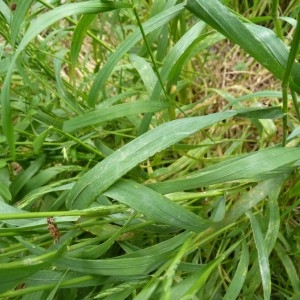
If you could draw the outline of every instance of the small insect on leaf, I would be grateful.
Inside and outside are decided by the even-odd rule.
[[[59,230],[57,226],[54,222],[54,219],[52,217],[48,217],[47,220],[48,226],[48,230],[53,238],[54,242],[54,243],[58,243],[59,242],[60,234]]]
[[[12,3],[10,7],[12,11],[15,11],[17,7],[17,4],[16,3]]]

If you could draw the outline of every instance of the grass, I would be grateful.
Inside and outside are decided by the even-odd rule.
[[[299,118],[300,66],[298,62],[300,30],[297,20],[300,7],[297,1],[282,2],[274,1],[203,1],[65,1],[0,1],[1,58],[0,63],[1,105],[0,156],[0,299],[152,299],[296,299],[300,298],[299,261]]]

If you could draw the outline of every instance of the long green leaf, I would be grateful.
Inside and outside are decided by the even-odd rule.
[[[186,7],[193,13],[232,41],[240,46],[254,58],[277,77],[283,80],[284,70],[285,70],[289,53],[288,47],[277,37],[273,31],[265,27],[249,23],[244,23],[224,5],[219,0],[212,0],[208,1],[204,0],[188,0]],[[290,83],[297,92],[300,92],[300,64],[295,62],[292,72],[292,79]]]
[[[258,108],[252,107],[253,108],[248,108],[240,109],[236,110],[238,111],[237,117],[243,117],[255,119],[269,119],[282,118],[284,114],[283,113],[280,107],[259,108]]]
[[[150,187],[159,192],[164,194],[179,191],[198,188],[205,186],[237,180],[257,181],[263,179],[278,176],[291,170],[291,164],[300,159],[300,148],[287,148],[275,147],[261,150],[255,153],[249,154],[223,162],[214,165],[193,173],[183,179],[149,184]]]
[[[229,286],[223,299],[223,300],[227,300],[238,299],[238,297],[242,288],[247,274],[249,261],[249,250],[247,244],[245,240],[243,240],[243,244],[242,251],[239,263],[235,274]]]
[[[156,269],[156,268],[167,260],[168,260],[171,255],[170,253],[160,254],[148,255],[140,257],[128,258],[104,259],[92,260],[72,258],[65,258],[57,260],[57,266],[59,266],[74,271],[86,274],[108,275],[111,276],[121,276],[146,275],[150,272]]]
[[[63,130],[67,132],[71,132],[88,126],[95,125],[111,120],[126,116],[135,115],[142,113],[159,111],[169,107],[167,103],[158,102],[142,101],[136,101],[136,102],[120,104],[109,107],[103,110],[104,109],[95,110],[69,120],[64,123]]]
[[[151,94],[155,85],[157,81],[157,78],[150,64],[143,58],[135,54],[131,54],[130,56],[130,60],[133,65],[139,74],[143,82],[148,93],[148,94],[152,95]]]
[[[278,203],[278,198],[284,182],[283,177],[281,181],[280,178],[275,178],[277,179],[266,181],[268,182],[267,186],[265,183],[263,190],[261,190],[260,194],[264,194],[265,198],[268,197],[269,213],[269,220],[263,219],[267,223],[268,221],[268,229],[264,239],[266,248],[269,255],[273,250],[275,244],[277,240],[279,234],[280,224],[280,215]],[[255,260],[251,268],[248,273],[249,282],[246,283],[247,288],[245,290],[245,294],[252,294],[258,289],[261,284],[261,278],[255,275],[259,273],[259,265],[258,260]],[[252,201],[250,197],[258,199],[261,196],[257,192],[255,197],[252,192],[248,199],[247,203],[251,203]],[[254,188],[257,189],[257,186]]]
[[[9,68],[2,87],[1,95],[2,117],[2,122],[3,130],[6,136],[11,152],[11,156],[14,157],[15,153],[15,140],[14,127],[12,121],[10,105],[10,92],[11,76],[17,59],[20,54],[30,42],[33,39],[41,32],[54,23],[68,16],[79,14],[94,14],[121,8],[129,8],[133,6],[127,3],[111,2],[103,1],[103,2],[92,0],[94,1],[87,1],[80,3],[65,4],[41,15],[31,23],[20,43],[14,55]]]
[[[186,33],[181,38],[175,45],[167,55],[164,60],[160,73],[161,82],[158,79],[155,85],[151,92],[150,101],[154,101],[159,98],[162,91],[162,84],[160,83],[165,83],[169,78],[168,85],[168,90],[179,75],[182,67],[185,61],[188,57],[189,52],[197,45],[196,41],[204,27],[205,27],[203,22],[198,22]],[[141,124],[139,132],[141,134],[147,131],[151,120],[152,114],[146,114]],[[173,73],[170,75],[171,71]]]
[[[88,102],[91,107],[95,105],[98,96],[100,92],[103,88],[108,78],[116,65],[125,53],[131,49],[142,37],[142,35],[139,29],[137,29],[130,35],[126,39],[108,59],[106,63],[103,67],[98,73],[94,81],[89,93],[88,98]],[[183,11],[184,7],[182,4],[179,4],[156,15],[144,23],[143,27],[145,34],[155,30],[165,24],[171,20]]]
[[[80,273],[91,274],[115,276],[123,276],[123,277],[135,275],[145,275],[154,270],[175,254],[178,249],[191,234],[188,232],[184,232],[166,241],[159,243],[154,246],[139,250],[133,253],[114,258],[93,260],[89,259],[81,259],[65,257],[62,258],[57,261],[57,265]]]
[[[26,257],[20,260],[15,260],[11,262],[3,263],[0,264],[0,293],[4,292],[15,287],[19,284],[23,282],[27,277],[48,266],[60,256],[65,249],[61,248],[59,251],[55,250],[38,256],[32,256]]]
[[[74,31],[72,40],[71,44],[70,57],[71,64],[70,65],[73,70],[74,71],[80,51],[85,35],[90,25],[96,17],[96,15],[83,15],[80,19]]]
[[[13,15],[11,27],[11,43],[14,48],[14,44],[15,45],[18,34],[19,34],[22,23],[23,22],[28,10],[31,5],[33,1],[31,0],[27,0],[29,1],[21,1],[17,4],[17,8],[14,15]]]
[[[168,93],[172,86],[177,83],[178,78],[181,74],[181,70],[185,63],[194,56],[197,52],[210,46],[220,40],[224,38],[221,34],[213,34],[205,38],[201,37],[201,34],[205,27],[205,24],[202,22],[198,22],[186,32],[174,46],[169,52],[164,59],[160,72],[160,76],[163,83],[166,83],[167,88],[166,89]],[[157,82],[151,94],[150,101],[153,101],[159,98],[162,91],[162,87],[160,83],[161,82]],[[143,133],[147,131],[151,120],[151,115],[146,115],[143,120],[139,132]]]
[[[116,151],[99,163],[92,169],[80,178],[68,195],[67,202],[68,207],[79,208],[83,208],[89,206],[95,199],[99,195],[139,163],[158,152],[168,147],[193,133],[222,120],[235,116],[236,112],[226,112],[213,114],[201,117],[196,117],[176,120],[166,123],[135,139]]]
[[[104,194],[125,204],[141,213],[155,222],[172,225],[178,228],[189,230],[196,232],[200,232],[212,226],[213,222],[205,220],[195,214],[176,204],[167,198],[156,192],[140,184],[127,180],[120,180],[109,188]]]
[[[22,50],[27,46],[32,39],[49,26],[58,21],[68,16],[76,15],[81,14],[95,14],[113,10],[123,8],[130,8],[133,6],[131,4],[118,2],[92,0],[78,3],[73,3],[61,5],[54,9],[41,15],[35,20],[31,23],[23,38],[20,43],[15,56],[19,55]]]
[[[278,240],[275,246],[275,250],[286,272],[293,290],[294,294],[298,296],[300,295],[300,283],[299,272],[291,258],[287,252],[287,248],[286,250]],[[293,298],[296,299],[298,298]]]
[[[9,8],[6,3],[3,2],[5,1],[0,0],[0,9],[1,13],[4,17],[5,18],[7,23],[10,24],[11,16],[11,12]]]
[[[250,220],[252,228],[255,244],[257,249],[259,265],[260,272],[262,280],[263,291],[264,295],[264,299],[270,299],[271,295],[271,274],[270,269],[267,249],[262,233],[260,226],[256,218],[251,212],[247,212],[246,214]]]

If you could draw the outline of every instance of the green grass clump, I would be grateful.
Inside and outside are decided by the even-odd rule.
[[[156,1],[0,1],[0,63],[1,107],[0,148],[0,299],[170,299],[298,299],[300,295],[299,264],[299,160],[299,108],[300,76],[299,51],[300,27],[297,23],[300,7],[297,1],[279,3],[275,1],[221,1],[216,0]]]

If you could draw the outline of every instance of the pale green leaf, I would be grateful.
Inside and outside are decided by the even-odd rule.
[[[166,148],[197,131],[215,123],[233,116],[237,113],[234,112],[226,112],[222,113],[218,113],[205,116],[176,120],[166,123],[139,137],[125,145],[110,155],[79,179],[79,180],[71,190],[67,199],[67,206],[75,208],[81,208],[88,207],[95,199],[99,195],[139,163],[158,152]]]
[[[250,220],[253,232],[254,239],[256,248],[257,249],[259,266],[263,289],[264,297],[264,299],[270,299],[271,297],[271,274],[269,262],[267,249],[262,233],[260,226],[256,218],[251,212],[247,212],[246,214]]]
[[[142,101],[135,101],[137,102],[125,103],[116,105],[103,109],[99,109],[88,112],[82,115],[76,117],[72,119],[68,120],[64,123],[63,130],[67,132],[71,132],[85,127],[93,125],[97,125],[104,122],[127,116],[136,115],[143,113],[160,111],[169,107],[167,103],[158,102]]]
[[[136,210],[155,222],[171,225],[178,228],[199,232],[200,232],[212,226],[213,222],[205,220],[186,209],[181,207],[162,195],[140,184],[127,180],[120,180],[108,189],[104,194]]]
[[[274,147],[270,148],[264,149],[255,153],[248,154],[222,162],[190,174],[185,178],[177,180],[154,183],[148,186],[161,193],[168,193],[198,188],[214,184],[238,180],[257,181],[263,179],[271,178],[290,171],[292,168],[292,164],[299,160],[300,160],[300,148],[288,148]]]
[[[132,48],[142,37],[140,30],[141,29],[137,29],[129,36],[125,40],[108,59],[106,63],[101,70],[97,74],[89,93],[88,100],[90,106],[92,107],[95,105],[98,96],[100,92],[104,87],[106,82],[114,68],[120,60],[124,54]],[[143,25],[144,32],[147,34],[162,26],[171,20],[183,11],[184,7],[182,4],[179,4],[158,14],[146,21]]]
[[[286,67],[289,51],[288,47],[278,38],[272,30],[255,24],[243,22],[238,16],[234,14],[223,4],[217,0],[212,0],[208,1],[204,0],[188,0],[186,6],[190,11],[217,30],[232,41],[240,46],[267,69],[280,79],[283,79],[284,72]],[[299,82],[300,78],[300,63],[295,63],[292,72],[292,77],[290,82],[294,89],[299,92],[300,90]]]

